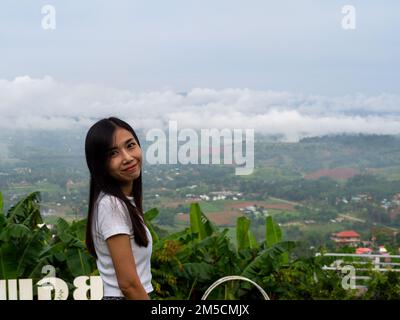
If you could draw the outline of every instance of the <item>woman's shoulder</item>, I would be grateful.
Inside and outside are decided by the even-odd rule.
[[[125,206],[122,200],[115,196],[110,194],[104,193],[106,192],[101,192],[98,197],[97,199],[97,203],[99,207],[107,207],[118,208],[121,206]]]
[[[115,196],[105,193],[101,193],[97,199],[97,207],[95,211],[94,217],[95,225],[97,229],[103,237],[105,241],[105,239],[114,234],[120,233],[124,233],[131,234],[130,228],[131,224],[128,211],[125,205],[122,200]]]

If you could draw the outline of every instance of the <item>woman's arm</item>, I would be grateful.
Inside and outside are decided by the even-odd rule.
[[[137,273],[136,266],[131,246],[129,235],[125,234],[119,234],[112,236],[106,240],[113,263],[119,287],[124,295],[129,300],[148,300],[149,297],[142,285],[139,277]]]

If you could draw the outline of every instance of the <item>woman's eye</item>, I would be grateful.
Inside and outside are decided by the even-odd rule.
[[[111,151],[109,155],[112,157],[118,154],[117,151]]]
[[[134,143],[130,143],[129,145],[128,143],[128,148],[132,148],[135,147],[136,144]]]

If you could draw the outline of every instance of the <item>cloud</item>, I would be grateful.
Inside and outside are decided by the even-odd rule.
[[[77,127],[88,127],[98,119],[115,115],[127,121],[135,128],[147,130],[154,128],[167,128],[169,120],[178,121],[178,129],[185,128],[199,129],[204,128],[253,128],[256,133],[277,134],[284,135],[287,140],[294,141],[302,137],[338,133],[357,133],[400,134],[400,96],[384,93],[374,96],[367,96],[360,94],[332,97],[273,91],[260,91],[243,88],[231,88],[220,90],[205,88],[195,88],[185,93],[177,93],[170,89],[159,91],[137,92],[87,83],[75,84],[64,83],[47,76],[40,78],[32,78],[28,76],[21,76],[12,80],[0,79],[0,131],[10,128],[66,129]]]

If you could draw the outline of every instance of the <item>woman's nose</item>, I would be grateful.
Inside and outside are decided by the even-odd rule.
[[[122,152],[123,160],[128,161],[132,160],[133,158],[133,156],[126,150],[124,148]]]

